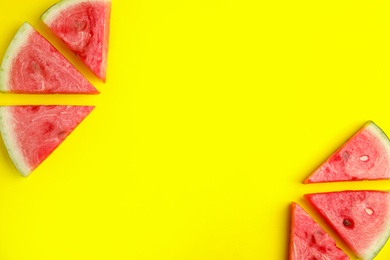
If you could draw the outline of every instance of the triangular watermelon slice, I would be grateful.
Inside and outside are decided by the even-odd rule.
[[[318,211],[324,218],[334,229],[352,250],[357,256],[364,260],[372,259],[377,255],[388,239],[390,234],[390,193],[383,191],[345,191],[324,193],[308,194],[304,196]]]
[[[59,106],[4,106],[0,107],[0,128],[2,136],[10,156],[16,167],[23,176],[27,176],[49,156],[94,108],[91,106]]]
[[[106,78],[107,60],[110,26],[111,0],[63,0],[54,5],[41,16],[42,21],[86,64],[94,74],[105,82]]]
[[[315,222],[303,208],[296,203],[292,203],[291,210],[291,224],[290,237],[289,260],[329,259],[336,260],[348,260],[349,258],[341,249],[337,247],[335,241],[322,229],[320,225]]]
[[[386,135],[376,124],[369,120],[364,126],[336,151],[307,178],[303,183],[331,182],[342,181],[369,180],[390,179],[390,141]]]
[[[77,70],[65,57],[61,54],[41,35],[28,23],[24,23],[20,28],[9,46],[4,56],[0,71],[0,91],[4,92],[36,94],[36,93],[49,94],[57,93],[68,94],[95,94],[99,93]]]

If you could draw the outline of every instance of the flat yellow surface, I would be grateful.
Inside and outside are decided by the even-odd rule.
[[[330,1],[184,0],[113,0],[107,84],[99,83],[50,33],[42,24],[38,17],[57,0],[15,0],[2,2],[0,10],[0,54],[1,58],[20,25],[26,20],[52,41],[101,92],[98,96],[53,95],[47,96],[0,94],[0,105],[43,104],[96,105],[96,109],[30,177],[22,178],[14,167],[2,142],[0,142],[0,260],[99,260],[156,259],[270,260],[287,259],[290,202],[297,201],[324,225],[302,197],[304,193],[348,189],[390,189],[389,181],[310,185],[301,184],[308,174],[368,120],[372,120],[390,135],[390,3],[384,0],[362,1]],[[390,259],[390,242],[375,259]]]

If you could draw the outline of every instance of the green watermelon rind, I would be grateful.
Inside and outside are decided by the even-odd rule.
[[[12,63],[19,53],[19,51],[27,42],[30,36],[34,33],[34,29],[29,23],[25,22],[19,29],[12,40],[5,53],[0,70],[0,92],[9,92],[9,75],[12,65]]]
[[[13,121],[12,114],[10,110],[12,108],[5,106],[0,106],[0,129],[2,137],[9,155],[15,166],[22,176],[27,177],[31,171],[31,168],[27,164],[25,160],[22,152],[19,145],[17,143],[17,139],[15,133],[13,129],[14,126]]]
[[[389,166],[390,164],[390,139],[382,129],[372,121],[369,121],[367,124],[367,128],[369,129],[371,133],[375,134],[375,135],[383,146],[387,152],[387,156],[389,159]],[[390,178],[390,174],[389,172],[389,176]]]
[[[73,0],[62,0],[52,6],[43,13],[40,18],[45,24],[49,26],[58,16],[63,11],[73,6],[78,5],[82,3],[104,3],[111,4],[112,0],[81,0],[77,1]],[[101,64],[106,64],[103,66],[106,66],[108,57],[108,53],[107,53],[103,51],[104,57],[103,55]],[[102,80],[105,81],[105,76],[106,72],[104,72],[102,76],[103,76]],[[86,64],[88,68],[92,71],[88,64]],[[104,31],[104,35],[105,35],[109,32]],[[99,75],[96,76],[100,77]],[[107,29],[106,26],[105,29]],[[105,68],[104,71],[106,70]]]

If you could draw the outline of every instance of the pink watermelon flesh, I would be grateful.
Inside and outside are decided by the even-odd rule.
[[[43,14],[41,18],[46,25],[78,56],[95,75],[104,81],[106,80],[107,59],[110,27],[111,0],[83,0],[79,1],[73,0],[63,0],[50,8]]]
[[[49,94],[55,93],[70,94],[95,94],[99,93],[76,69],[73,65],[66,60],[50,43],[27,23],[24,23],[15,36],[8,49],[4,57],[0,73],[0,90],[4,92],[36,94],[36,93]]]
[[[298,204],[292,202],[292,209],[290,241],[289,258],[290,260],[319,259],[346,260],[350,258],[338,247],[337,247],[335,242]]]
[[[378,253],[387,241],[390,234],[390,193],[382,191],[343,191],[337,192],[310,194],[305,195],[305,197],[334,229],[357,256],[364,260],[373,259]]]
[[[2,136],[10,156],[16,167],[23,176],[27,176],[49,156],[95,107],[89,106],[4,106],[0,108],[0,124]]]
[[[382,130],[377,125],[370,121],[364,125],[364,126],[333,154],[316,170],[303,182],[306,183],[329,182],[342,181],[368,180],[389,179],[390,177],[390,142],[388,138]]]

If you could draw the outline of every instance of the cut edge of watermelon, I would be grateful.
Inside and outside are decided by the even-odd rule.
[[[11,108],[6,106],[0,106],[0,129],[4,143],[11,159],[15,166],[22,176],[27,177],[31,171],[31,168],[27,164],[25,160],[22,152],[16,142],[16,138],[14,134],[12,121],[13,122],[12,114],[10,111]]]
[[[377,124],[370,120],[369,120],[355,133],[349,138],[340,146],[332,153],[327,157],[325,161],[320,164],[303,182],[305,184],[321,183],[328,182],[339,182],[350,181],[348,180],[337,180],[317,181],[313,181],[312,178],[321,167],[328,161],[330,157],[338,152],[348,144],[348,142],[354,138],[362,132],[362,131],[367,130],[376,137],[376,138],[383,146],[387,153],[387,155],[390,159],[390,140],[388,136],[386,134]],[[390,171],[388,174],[388,178],[383,178],[381,179],[386,179],[390,178]],[[364,181],[362,180],[353,180],[356,181]],[[390,169],[390,164],[389,167]],[[374,179],[377,180],[379,179]]]
[[[386,227],[379,237],[377,237],[373,243],[372,242],[373,246],[364,252],[360,254],[354,250],[351,246],[347,244],[347,245],[355,255],[363,259],[368,259],[366,260],[372,259],[380,252],[387,242],[390,237],[390,209],[387,213],[387,220]],[[340,235],[338,231],[333,225],[333,224],[329,222],[311,201],[311,196],[331,193],[352,192],[362,192],[366,191],[371,192],[388,192],[390,191],[370,190],[341,190],[343,191],[331,192],[325,192],[313,193],[303,194],[304,197],[326,221],[327,225],[331,227],[339,236],[344,242],[346,242]],[[390,203],[390,197],[389,199],[389,205]],[[374,248],[375,245],[375,250]]]
[[[28,22],[24,22],[14,36],[5,53],[3,59],[0,70],[0,92],[8,92],[9,90],[8,84],[9,80],[9,72],[11,68],[13,60],[14,60],[20,52],[16,50],[20,50],[22,46],[24,46],[29,38],[34,32],[33,28]]]
[[[97,2],[109,4],[111,5],[112,1],[113,0],[82,0],[78,1],[70,0],[63,0],[53,5],[42,14],[40,18],[45,24],[49,26],[55,19],[59,14],[62,11],[75,5],[81,4],[82,3]],[[94,71],[88,64],[85,65],[99,78],[105,83],[106,81],[106,65],[102,67],[98,73],[98,71]],[[102,64],[107,64],[108,55],[107,51],[102,53],[105,54],[102,58]],[[104,35],[106,36],[109,30],[109,28],[105,27],[105,31]]]

